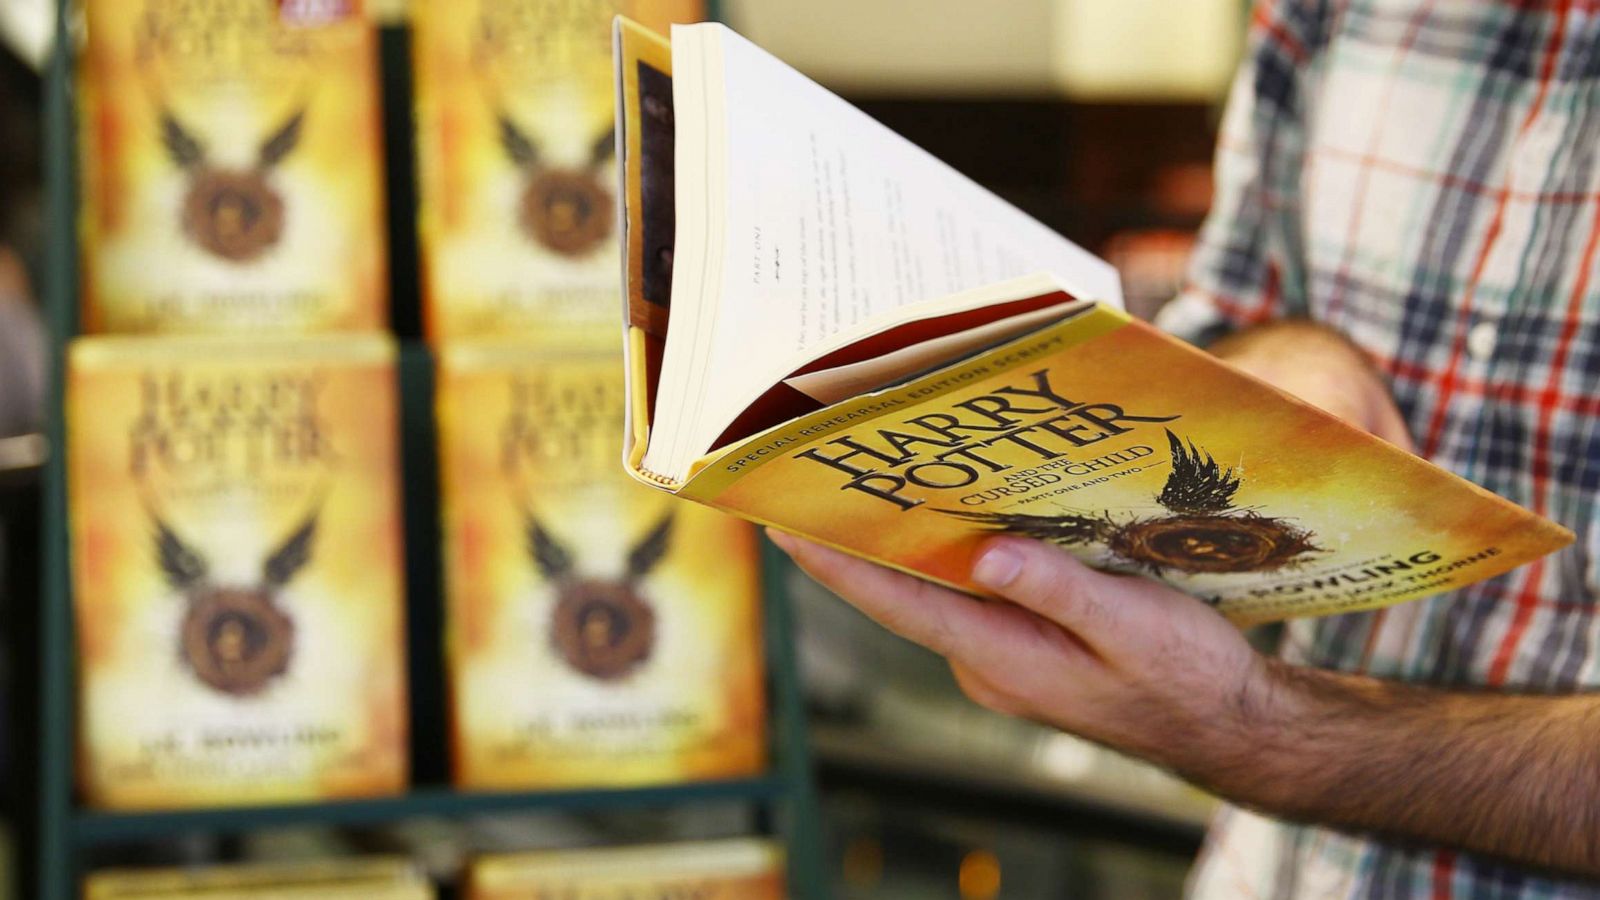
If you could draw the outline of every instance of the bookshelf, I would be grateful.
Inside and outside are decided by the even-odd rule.
[[[56,38],[45,81],[44,161],[47,207],[44,305],[52,346],[46,438],[51,449],[42,477],[41,588],[36,610],[19,620],[37,633],[18,663],[18,694],[30,694],[20,713],[18,771],[26,776],[16,829],[20,896],[57,900],[77,897],[88,852],[115,844],[199,834],[238,835],[261,829],[306,825],[377,825],[420,817],[458,817],[548,811],[613,813],[701,804],[739,804],[749,808],[762,829],[782,842],[787,849],[791,895],[802,900],[825,897],[817,810],[784,574],[786,559],[771,546],[763,546],[765,636],[772,743],[769,772],[758,778],[606,790],[494,793],[461,792],[449,787],[443,688],[441,567],[430,353],[421,338],[410,105],[409,38],[403,26],[384,26],[381,38],[392,278],[392,327],[399,338],[408,630],[413,788],[398,796],[337,802],[122,813],[86,809],[78,803],[74,792],[75,648],[67,514],[63,397],[65,344],[78,332],[77,162],[74,119],[72,0],[57,0]]]

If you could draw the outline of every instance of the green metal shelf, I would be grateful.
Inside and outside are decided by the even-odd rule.
[[[72,818],[72,837],[83,846],[195,833],[239,833],[258,829],[313,825],[362,825],[426,816],[453,817],[531,812],[632,809],[732,802],[768,804],[782,797],[789,785],[777,776],[750,779],[703,782],[633,788],[494,793],[458,791],[443,787],[423,787],[391,797],[299,804],[239,806],[144,812],[112,812],[78,811]]]
[[[621,811],[717,803],[750,805],[759,830],[782,840],[787,849],[790,895],[798,900],[817,900],[826,896],[817,808],[785,578],[790,562],[771,545],[763,541],[764,643],[767,661],[771,753],[768,773],[754,778],[631,788],[495,793],[451,790],[444,735],[441,575],[438,563],[438,496],[432,415],[432,355],[420,339],[410,117],[409,35],[401,28],[384,28],[381,45],[393,296],[392,322],[400,341],[401,434],[406,542],[407,648],[413,721],[411,752],[416,787],[392,797],[330,802],[138,812],[99,812],[79,806],[74,792],[75,652],[64,457],[70,436],[64,429],[64,349],[79,330],[76,154],[71,19],[77,0],[58,0],[55,48],[45,80],[44,164],[47,208],[43,303],[53,346],[46,436],[51,451],[43,471],[41,581],[37,644],[25,648],[39,688],[19,699],[29,708],[23,721],[38,733],[18,765],[26,813],[17,824],[20,896],[46,900],[77,898],[87,854],[101,847],[200,833],[234,834],[299,825],[371,825],[420,817],[459,817],[549,811]],[[15,683],[34,684],[24,668]]]

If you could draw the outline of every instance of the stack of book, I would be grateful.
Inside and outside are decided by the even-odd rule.
[[[410,780],[398,359],[401,344],[391,336],[376,8],[357,3],[86,0],[80,72],[82,335],[70,347],[67,403],[69,496],[79,694],[79,792],[86,806],[117,811],[308,802],[403,794]],[[766,768],[766,706],[757,539],[749,525],[636,486],[619,467],[625,401],[615,320],[618,245],[610,26],[618,10],[662,26],[703,16],[699,0],[570,3],[425,0],[411,5],[425,337],[434,356],[444,569],[450,745],[456,787],[486,791],[610,787],[755,776]],[[276,896],[424,896],[359,886],[343,873],[254,871],[218,875],[113,873],[91,882],[91,896],[249,896],[242,885],[301,884]]]
[[[757,542],[749,527],[714,512],[675,504],[631,483],[619,466],[624,395],[615,318],[619,252],[610,22],[617,10],[644,17],[659,27],[704,16],[698,0],[578,4],[470,2],[418,4],[413,17],[421,241],[428,334],[438,353],[437,389],[454,773],[461,787],[492,789],[645,784],[754,775],[764,767],[766,738]]]
[[[312,15],[302,4],[88,0],[81,70],[82,298],[86,335],[71,345],[67,403],[69,484],[79,665],[81,790],[92,806],[130,810],[396,794],[407,784],[408,753],[394,343],[384,331],[388,301],[375,29],[358,13]]]

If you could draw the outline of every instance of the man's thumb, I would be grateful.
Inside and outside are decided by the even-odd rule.
[[[972,580],[978,585],[1018,605],[1056,622],[1091,643],[1116,632],[1132,610],[1120,608],[1122,595],[1129,593],[1119,579],[1094,571],[1061,549],[1041,541],[1004,537],[989,540],[978,549],[972,572]]]

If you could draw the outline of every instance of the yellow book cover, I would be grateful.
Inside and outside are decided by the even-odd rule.
[[[82,291],[86,331],[106,332],[352,331],[382,329],[388,315],[380,104],[374,27],[358,1],[312,2],[301,0],[82,0],[86,37],[79,63],[81,189]]]
[[[968,580],[974,553],[986,536],[1011,533],[1054,542],[1095,566],[1156,578],[1209,602],[1240,623],[1345,612],[1418,598],[1498,575],[1573,541],[1569,531],[1256,380],[1124,314],[1115,272],[723,27],[675,27],[671,44],[623,20],[616,33],[628,248],[625,260],[629,405],[626,465],[644,483],[962,590],[982,593]],[[660,247],[671,247],[675,269],[651,268]],[[785,96],[785,115],[768,114],[774,95]]]
[[[394,348],[386,337],[366,336],[283,339],[94,337],[71,344],[67,406],[69,499],[79,675],[79,768],[82,793],[94,807],[125,809],[284,802],[391,794],[404,788],[408,764]]]
[[[563,342],[614,341],[618,244],[614,185],[610,27],[613,15],[621,11],[659,27],[703,18],[703,0],[416,0],[412,7],[420,226],[428,332],[433,339],[540,334]]]
[[[615,353],[575,354],[537,351],[522,343],[451,343],[442,350],[437,393],[446,568],[447,634],[456,782],[463,787],[491,789],[628,785],[749,776],[763,769],[766,741],[758,547],[753,529],[732,517],[682,503],[633,483],[618,467],[624,391]]]
[[[92,873],[85,881],[85,900],[281,900],[433,900],[437,893],[411,862],[404,859],[373,857],[306,863],[260,863],[210,866],[201,868],[133,869],[109,869]]]
[[[704,842],[579,850],[561,850],[487,856],[477,859],[469,869],[466,900],[537,900],[558,897],[568,900],[621,900],[625,898],[692,897],[698,900],[782,900],[786,895],[782,850],[767,840],[748,838]]]

